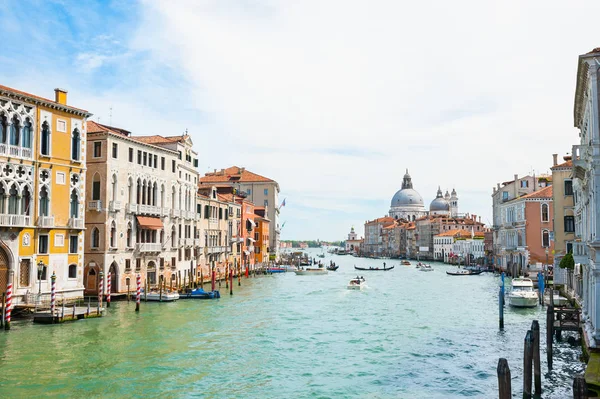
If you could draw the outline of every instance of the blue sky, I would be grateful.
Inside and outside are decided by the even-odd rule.
[[[509,180],[514,174],[543,173],[551,167],[552,153],[566,154],[578,136],[571,123],[577,56],[598,46],[592,17],[600,11],[598,1],[523,1],[485,2],[469,0],[421,2],[382,0],[350,2],[339,0],[292,2],[284,0],[77,1],[7,1],[0,9],[2,44],[0,51],[0,84],[52,98],[55,86],[69,90],[69,104],[89,110],[100,123],[110,123],[138,134],[176,135],[188,130],[200,155],[200,172],[237,165],[277,180],[287,201],[282,211],[283,238],[336,240],[344,238],[352,225],[361,233],[364,221],[385,215],[407,167],[427,206],[438,188],[458,191],[460,211],[481,215],[484,222],[491,219],[491,189],[498,182]]]

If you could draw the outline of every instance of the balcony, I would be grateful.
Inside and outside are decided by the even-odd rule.
[[[201,239],[197,238],[198,239],[194,239],[193,246],[196,247],[200,247],[201,245]]]
[[[31,217],[26,215],[16,215],[4,214],[0,216],[0,225],[7,227],[25,227],[31,225]]]
[[[155,206],[149,205],[138,204],[137,208],[138,208],[137,212],[143,214],[156,215],[160,216],[161,212],[161,208]]]
[[[136,245],[136,251],[142,253],[157,252],[161,252],[162,250],[162,245],[159,243],[139,243],[137,244]]]
[[[102,209],[102,202],[99,200],[95,200],[93,201],[89,201],[88,204],[88,210],[92,210],[100,212]]]
[[[572,155],[573,167],[580,167],[585,169],[585,168],[586,160],[585,162],[586,155],[585,153],[588,146],[578,145],[573,145],[572,148]]]
[[[82,218],[69,218],[68,223],[68,227],[72,229],[83,229],[84,227],[84,219]]]
[[[249,252],[254,252],[255,248],[253,245],[251,246],[249,246],[247,247]]]
[[[38,227],[45,228],[50,228],[54,227],[54,217],[52,216],[40,216],[37,223]]]
[[[32,149],[23,147],[6,144],[0,144],[0,156],[14,157],[18,158],[27,159],[32,159]]]
[[[182,246],[190,247],[194,245],[194,239],[192,238],[180,238],[179,241],[179,245]]]
[[[122,205],[120,201],[110,201],[109,206],[109,211],[112,212],[117,212],[121,210]]]
[[[211,254],[222,253],[227,252],[227,247],[225,246],[208,246],[210,247],[206,247],[209,254]]]
[[[170,217],[173,218],[179,218],[181,215],[181,210],[177,209],[171,209],[170,212]]]
[[[135,204],[129,203],[127,206],[127,212],[130,213],[137,213],[137,204]]]
[[[163,208],[165,207],[161,208],[161,216],[166,217],[170,216],[170,208]]]

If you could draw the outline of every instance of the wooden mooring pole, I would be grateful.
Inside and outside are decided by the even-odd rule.
[[[501,357],[498,362],[497,371],[498,382],[499,394],[499,399],[512,399],[511,378],[511,374],[507,359]]]
[[[574,378],[573,385],[573,398],[576,399],[588,399],[589,395],[588,394],[588,390],[587,385],[585,379],[583,375],[579,375]]]
[[[534,379],[534,391],[535,395],[539,396],[542,392],[541,383],[541,372],[540,349],[540,333],[539,324],[538,320],[533,320],[532,324],[531,329],[533,336],[533,357]]]
[[[546,321],[546,333],[547,357],[548,371],[552,370],[552,365],[553,361],[552,356],[553,348],[552,350],[553,344],[553,334],[554,314],[553,299],[551,296],[550,304],[547,308]]]
[[[2,305],[2,312],[0,322],[0,326],[3,326],[4,324],[5,319],[6,303],[6,293],[2,293],[2,301],[1,299]]]
[[[528,330],[525,337],[524,342],[524,352],[523,375],[523,399],[530,399],[532,396],[532,372],[533,350],[533,334],[531,330]]]
[[[499,328],[500,330],[504,329],[504,311],[503,300],[504,300],[503,296],[503,292],[502,288],[499,288],[499,297],[498,301],[499,307]]]

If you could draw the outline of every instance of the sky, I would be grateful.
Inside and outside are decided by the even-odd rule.
[[[552,154],[567,155],[578,138],[572,115],[578,56],[600,46],[594,16],[600,13],[599,1],[510,0],[498,1],[464,0],[446,1],[354,0],[243,0],[41,1],[5,0],[0,8],[0,84],[53,99],[56,86],[68,90],[68,104],[91,111],[93,121],[120,127],[139,135],[177,135],[188,131],[198,152],[200,173],[236,165],[278,181],[287,204],[281,209],[282,239],[343,240],[353,225],[361,235],[365,221],[386,215],[407,168],[427,208],[438,188],[459,193],[459,212],[481,215],[483,223],[491,223],[491,192],[496,183],[512,179],[514,174],[547,173],[552,165]]]

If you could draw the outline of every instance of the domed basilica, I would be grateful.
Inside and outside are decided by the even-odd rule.
[[[453,189],[450,195],[447,190],[444,196],[439,186],[436,197],[430,204],[429,211],[426,210],[422,197],[417,191],[413,189],[412,179],[407,170],[404,176],[401,190],[397,191],[392,199],[389,214],[392,218],[413,221],[421,217],[429,215],[443,215],[456,217],[458,213],[458,199],[456,191]]]

